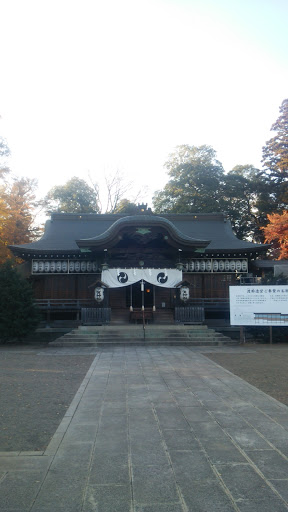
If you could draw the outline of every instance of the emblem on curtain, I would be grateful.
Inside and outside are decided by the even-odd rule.
[[[163,284],[167,282],[168,278],[168,275],[163,272],[162,272],[157,275],[157,279],[158,283],[159,283]]]
[[[117,281],[118,279],[119,283],[125,284],[128,280],[128,276],[126,272],[119,272],[117,276]]]

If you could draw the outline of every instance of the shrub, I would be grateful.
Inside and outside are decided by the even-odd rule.
[[[0,265],[0,340],[4,341],[16,339],[20,340],[35,329],[39,321],[39,315],[34,303],[32,289],[28,281],[21,276],[10,261],[6,261],[4,264]]]

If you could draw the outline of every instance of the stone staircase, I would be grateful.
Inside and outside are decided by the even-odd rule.
[[[53,341],[48,345],[69,347],[82,346],[97,346],[101,347],[110,346],[125,345],[129,346],[136,345],[171,345],[210,346],[233,345],[238,344],[239,342],[221,334],[210,328],[205,325],[165,325],[146,325],[144,330],[142,325],[119,325],[115,326],[107,325],[102,326],[81,326],[62,336]]]

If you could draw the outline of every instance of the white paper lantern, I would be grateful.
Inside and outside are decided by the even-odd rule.
[[[197,259],[195,262],[195,271],[198,272],[200,271],[200,263]]]
[[[34,260],[32,263],[32,272],[34,273],[38,272],[38,268],[39,268],[38,262]]]
[[[101,303],[104,299],[104,291],[102,287],[96,287],[94,291],[94,295],[95,299],[98,303]]]
[[[81,268],[80,262],[78,261],[76,261],[75,264],[75,272],[80,272]]]
[[[40,261],[38,265],[38,271],[42,273],[43,271],[44,273],[44,262],[42,261]]]
[[[206,267],[206,271],[211,272],[212,268],[212,265],[211,260],[206,260],[205,267]]]
[[[247,260],[242,260],[242,270],[243,272],[247,272],[248,268]]]
[[[205,261],[203,260],[201,261],[200,262],[200,271],[203,272],[205,271]]]
[[[189,300],[189,287],[187,286],[182,286],[180,289],[180,299],[185,302],[185,301]]]
[[[50,263],[49,261],[45,261],[44,264],[44,270],[45,272],[49,272],[50,270]]]
[[[242,265],[240,260],[237,260],[236,263],[236,271],[239,272],[241,271]]]
[[[62,261],[61,267],[62,271],[63,272],[65,272],[66,273],[68,269],[68,262],[66,261]]]
[[[195,264],[193,260],[189,262],[189,271],[193,272],[195,269]]]
[[[219,261],[219,265],[218,267],[220,272],[223,272],[225,268],[225,265],[223,260],[221,260]]]
[[[91,272],[92,270],[92,262],[91,261],[87,261],[87,272]]]
[[[212,269],[213,267],[213,272],[217,272],[219,268],[219,265],[218,260],[213,260]]]
[[[55,273],[56,269],[56,263],[55,261],[51,261],[50,264],[50,269],[51,273]]]
[[[60,273],[61,271],[61,261],[57,261],[56,264],[56,272]]]
[[[229,260],[225,260],[224,264],[224,268],[226,272],[227,270],[227,273],[230,269],[230,262]]]
[[[231,260],[230,263],[230,269],[233,273],[236,269],[236,264],[235,260]]]
[[[69,272],[74,272],[75,268],[75,266],[74,261],[69,261]]]
[[[97,272],[98,268],[98,266],[97,261],[93,261],[92,266],[92,270],[93,272]]]
[[[80,268],[81,268],[81,272],[86,272],[87,266],[87,265],[86,261],[81,261]]]

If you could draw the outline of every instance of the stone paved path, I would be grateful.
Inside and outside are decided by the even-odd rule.
[[[205,357],[200,349],[173,347],[124,347],[99,350],[69,409],[45,452],[2,453],[0,457],[0,512],[233,512],[283,512],[288,510],[288,408],[227,371]]]

